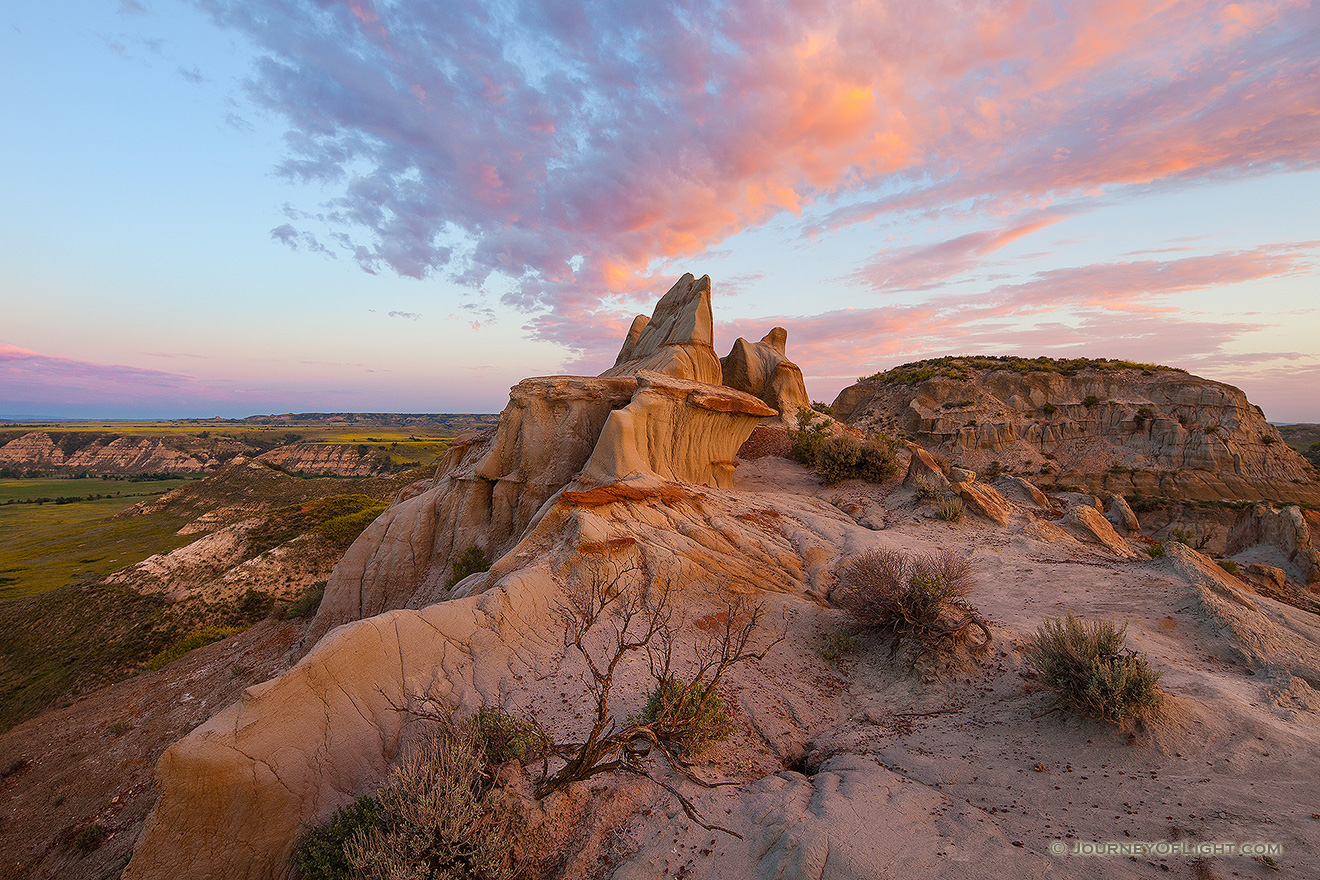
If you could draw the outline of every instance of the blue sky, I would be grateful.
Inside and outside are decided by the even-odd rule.
[[[717,349],[783,324],[813,397],[828,400],[857,376],[920,357],[965,353],[1116,357],[1163,362],[1242,387],[1276,421],[1319,421],[1320,23],[1314,3],[938,3],[636,4],[476,3],[120,0],[12,10],[0,41],[0,68],[10,89],[0,108],[0,260],[0,414],[51,417],[175,417],[293,411],[498,411],[518,378],[559,372],[596,373],[611,362],[627,324],[685,271],[713,276]]]

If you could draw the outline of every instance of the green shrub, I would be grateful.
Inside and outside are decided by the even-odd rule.
[[[1234,560],[1230,559],[1217,560],[1217,564],[1228,573],[1236,576],[1239,572],[1240,568],[1238,563]]]
[[[326,582],[320,582],[307,590],[289,605],[284,614],[285,619],[297,619],[315,615],[324,596]]]
[[[1176,542],[1184,544],[1192,547],[1195,540],[1195,534],[1190,530],[1182,528],[1172,528],[1169,533],[1169,539]]]
[[[1162,704],[1163,694],[1158,684],[1160,673],[1153,671],[1145,657],[1125,648],[1126,624],[1118,628],[1111,620],[1089,623],[1069,612],[1065,618],[1047,619],[1028,642],[1026,656],[1054,697],[1059,708],[1087,717],[1117,723],[1149,717]]]
[[[488,571],[492,563],[485,551],[476,544],[469,544],[453,564],[451,577],[447,586],[451,588],[466,577],[476,573]]]
[[[494,765],[499,765],[515,759],[522,761],[530,757],[537,757],[553,744],[549,737],[537,722],[524,720],[498,709],[483,707],[476,714],[476,723],[488,760]]]
[[[1096,394],[1089,394],[1084,399],[1083,403],[1087,408],[1091,408],[1097,405],[1101,401]]]
[[[348,841],[357,833],[367,834],[377,825],[377,804],[375,798],[363,795],[349,805],[339,808],[330,820],[323,824],[307,829],[294,856],[301,880],[352,880],[354,867],[349,863],[345,850]]]
[[[869,437],[861,446],[860,457],[857,467],[857,475],[869,482],[880,483],[895,475],[898,470],[895,452],[895,440],[881,432]]]
[[[212,627],[194,633],[172,644],[151,658],[146,663],[147,669],[158,670],[170,662],[195,649],[223,639],[242,631],[242,627]]]
[[[236,615],[239,620],[251,622],[265,618],[273,610],[274,602],[274,597],[267,593],[253,588],[248,588],[238,602],[236,606]]]
[[[81,829],[72,841],[74,847],[84,853],[90,852],[100,847],[108,836],[107,828],[98,823],[92,823]]]
[[[1042,406],[1041,410],[1046,416],[1051,416],[1058,412],[1058,407],[1048,401]]]
[[[843,655],[856,651],[858,647],[858,640],[850,633],[841,630],[831,632],[826,634],[822,645],[817,649],[819,654],[825,659],[832,661]]]
[[[714,744],[728,739],[733,730],[733,723],[716,689],[700,683],[690,684],[673,677],[668,677],[659,683],[649,697],[643,713],[643,723],[652,725],[661,739],[677,745],[687,753],[694,754]]]
[[[828,416],[833,416],[834,410],[832,406],[820,401],[811,401],[811,408],[815,411]]]
[[[819,419],[818,413],[807,407],[800,407],[796,416],[798,428],[789,432],[792,442],[791,453],[796,460],[805,467],[814,467],[817,463],[817,451],[827,437],[829,424],[827,419]]]
[[[1163,542],[1155,542],[1144,546],[1150,558],[1159,558],[1164,556]]]
[[[965,505],[962,499],[956,496],[949,496],[944,499],[936,513],[939,518],[947,522],[958,522],[963,519],[965,512]]]
[[[511,864],[513,826],[502,798],[493,788],[482,757],[483,747],[475,716],[449,723],[437,735],[417,748],[387,775],[377,791],[374,825],[353,832],[344,849],[355,880],[421,880],[510,880],[514,875]]]
[[[336,547],[346,548],[389,506],[383,502],[375,502],[357,511],[334,516],[317,526],[316,531]]]
[[[826,438],[819,446],[816,457],[816,471],[822,478],[826,484],[833,484],[854,476],[862,456],[862,445],[857,439],[846,433]]]

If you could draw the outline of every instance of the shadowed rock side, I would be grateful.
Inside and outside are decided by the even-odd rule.
[[[985,366],[992,358],[958,358],[907,365],[845,388],[834,402],[835,416],[859,428],[895,430],[929,449],[978,470],[995,461],[1017,470],[1054,469],[1056,481],[1090,491],[1210,500],[1223,499],[1302,501],[1320,503],[1320,488],[1305,460],[1283,442],[1280,434],[1238,388],[1175,370],[1116,366],[1112,362],[1072,369]]]
[[[717,385],[721,383],[721,366],[713,347],[713,327],[711,305],[711,282],[708,275],[696,280],[692,274],[685,274],[658,302],[650,319],[640,316],[635,319],[613,367],[600,375],[605,376],[623,376],[646,370]]]
[[[789,428],[797,428],[796,415],[801,407],[810,407],[801,369],[786,357],[787,330],[776,326],[758,343],[751,343],[741,337],[736,340],[728,356],[720,360],[724,384],[758,398],[778,412],[780,421]]]
[[[1298,506],[1290,506],[1281,510],[1267,505],[1254,505],[1242,513],[1231,528],[1227,538],[1225,554],[1242,562],[1276,566],[1284,570],[1287,575],[1302,584],[1320,583],[1320,551],[1313,542],[1308,516]]]

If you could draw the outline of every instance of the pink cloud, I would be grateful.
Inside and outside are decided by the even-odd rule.
[[[1006,228],[969,233],[944,242],[888,250],[870,261],[853,276],[854,280],[881,291],[922,290],[933,288],[941,282],[962,274],[976,267],[983,257],[1017,240],[1063,219],[1067,211],[1036,212]]]
[[[1099,193],[1316,167],[1320,151],[1320,63],[1307,0],[1137,2],[1129,0],[890,3],[836,0],[575,4],[520,0],[494,7],[469,0],[439,6],[418,0],[388,4],[269,0],[237,5],[195,0],[218,21],[246,33],[264,53],[250,84],[257,101],[289,120],[291,153],[283,173],[339,187],[325,214],[341,244],[363,267],[418,277],[441,272],[479,288],[493,272],[518,282],[508,302],[529,310],[551,309],[548,333],[609,297],[648,288],[655,261],[690,256],[777,215],[837,207],[807,227],[822,230],[911,211],[972,215],[992,222],[1067,199],[1082,205]],[[911,253],[875,270],[880,285],[933,284]],[[998,244],[989,232],[948,244],[954,266],[967,267]],[[277,229],[280,240],[309,243],[300,228]]]

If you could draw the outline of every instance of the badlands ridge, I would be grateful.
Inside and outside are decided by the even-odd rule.
[[[718,358],[713,348],[710,279],[685,276],[629,332],[615,365],[599,377],[544,376],[516,384],[496,428],[455,442],[434,478],[409,487],[351,546],[332,574],[316,619],[282,673],[252,688],[168,750],[157,765],[160,794],[124,878],[286,878],[301,831],[374,787],[427,726],[418,704],[469,715],[484,705],[535,717],[560,741],[583,737],[590,708],[582,661],[566,649],[555,603],[586,559],[602,559],[672,574],[685,639],[691,641],[735,593],[762,599],[768,612],[765,659],[733,668],[721,686],[738,731],[702,757],[701,775],[730,784],[702,789],[675,775],[669,782],[736,836],[695,825],[667,793],[643,778],[603,776],[538,801],[524,794],[527,857],[545,876],[638,878],[1145,877],[1158,868],[1175,876],[1308,876],[1320,839],[1313,780],[1320,771],[1320,618],[1305,606],[1319,571],[1309,515],[1298,507],[1256,506],[1211,537],[1216,553],[1241,557],[1243,580],[1184,543],[1164,541],[1162,557],[1152,559],[1122,488],[1157,489],[1174,472],[1204,497],[1299,501],[1317,496],[1313,477],[1237,390],[1180,374],[1140,376],[1141,367],[1039,376],[965,364],[951,375],[865,381],[841,394],[834,413],[848,423],[905,431],[920,444],[899,452],[909,478],[879,485],[850,480],[830,486],[782,455],[754,453],[779,446],[809,400],[781,327]],[[971,561],[974,585],[969,598],[995,633],[988,650],[941,674],[927,674],[863,636],[858,651],[827,661],[823,641],[853,624],[830,600],[839,566],[872,547],[917,552],[949,548]],[[1169,696],[1163,717],[1138,731],[1118,731],[1055,713],[1021,658],[1022,641],[1046,618],[1069,611],[1128,622],[1129,644],[1149,655]],[[1248,856],[1202,864],[1163,855],[1086,858],[1055,854],[1077,840],[1277,841],[1273,868]],[[651,685],[644,661],[621,668],[615,714],[639,714]],[[972,515],[945,523],[913,489],[920,475],[961,496]],[[454,564],[469,545],[481,547],[495,564],[449,587]],[[1046,493],[1023,476],[1042,469],[1040,483],[1079,473],[1083,491]],[[1125,486],[1084,483],[1097,473],[1127,476]],[[994,460],[1018,476],[979,477]],[[964,466],[946,469],[922,444]]]

